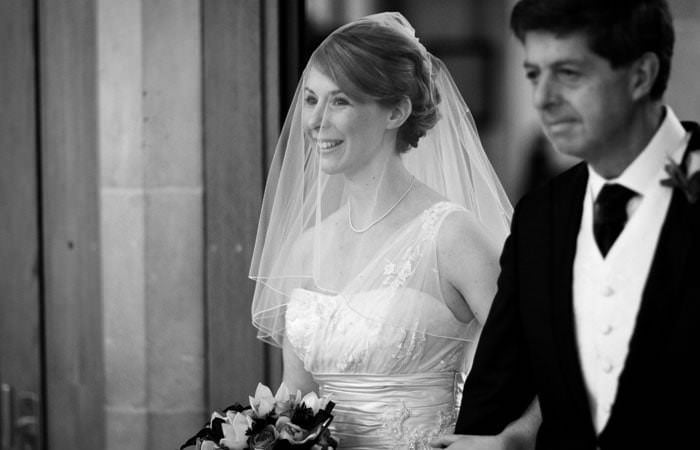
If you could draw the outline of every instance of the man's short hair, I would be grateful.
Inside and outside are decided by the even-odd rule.
[[[670,11],[666,0],[520,0],[514,7],[511,17],[511,29],[520,41],[524,42],[526,33],[532,31],[550,32],[557,36],[564,36],[576,33],[582,33],[587,37],[589,48],[596,54],[609,61],[614,69],[631,63],[647,52],[655,53],[658,57],[660,64],[658,75],[650,92],[650,98],[657,100],[661,98],[666,89],[670,73],[675,37]]]

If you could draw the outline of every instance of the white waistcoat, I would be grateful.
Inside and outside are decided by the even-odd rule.
[[[670,108],[666,106],[664,120],[654,136],[643,151],[617,179],[608,182],[617,182],[641,194],[628,203],[628,222],[604,259],[593,237],[593,204],[598,191],[606,181],[589,169],[589,178],[584,203],[573,268],[573,304],[579,356],[595,429],[600,433],[608,420],[618,387],[618,379],[624,367],[647,279],[663,224],[671,201],[672,189],[661,185],[660,181],[668,177],[663,168],[669,157],[678,163],[681,159],[690,136]]]
[[[659,185],[647,192],[604,260],[594,240],[592,227],[593,198],[589,187],[583,210],[582,225],[579,232],[573,274],[574,311],[579,354],[596,430],[600,432],[607,421],[617,390],[618,378],[623,368],[645,284],[655,251],[661,227],[670,203],[670,190]]]

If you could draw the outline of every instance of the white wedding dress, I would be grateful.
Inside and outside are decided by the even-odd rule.
[[[444,303],[438,292],[427,292],[411,287],[410,279],[430,277],[437,279],[435,244],[440,225],[447,215],[464,208],[448,202],[439,202],[417,217],[382,250],[377,264],[369,265],[367,270],[378,271],[382,281],[379,286],[373,284],[369,290],[330,295],[303,289],[294,289],[286,313],[286,337],[306,369],[317,383],[322,394],[331,394],[331,399],[336,403],[332,431],[342,449],[428,449],[428,442],[437,435],[452,432],[459,404],[461,383],[479,330],[476,320],[466,324],[458,321]]]

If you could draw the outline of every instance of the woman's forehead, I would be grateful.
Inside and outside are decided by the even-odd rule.
[[[316,65],[312,65],[307,71],[304,80],[303,85],[304,91],[311,91],[318,95],[330,95],[343,94],[347,96],[355,102],[364,104],[371,103],[377,103],[376,99],[364,92],[353,84],[345,77],[339,75],[340,79],[333,77],[324,70]]]
[[[332,78],[315,66],[312,66],[308,71],[305,77],[303,85],[305,89],[311,90],[318,93],[323,92],[333,92],[335,91],[342,92],[342,90]]]

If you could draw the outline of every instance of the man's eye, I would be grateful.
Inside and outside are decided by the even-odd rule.
[[[526,71],[525,75],[528,80],[532,83],[534,84],[536,82],[539,75],[540,74],[536,71]]]
[[[577,71],[569,69],[563,69],[559,71],[559,78],[566,82],[574,82],[578,80],[580,78],[581,74]]]

